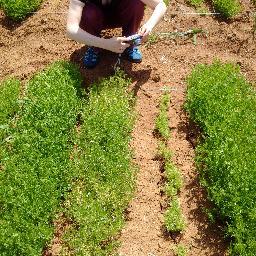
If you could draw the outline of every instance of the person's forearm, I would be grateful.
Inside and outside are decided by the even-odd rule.
[[[89,46],[92,46],[105,49],[106,47],[107,40],[106,39],[95,36],[83,30],[79,27],[70,27],[68,28],[67,29],[67,36],[71,39],[83,44],[85,44]]]
[[[93,46],[99,48],[100,48],[111,51],[117,53],[122,53],[126,48],[130,46],[131,45],[125,42],[129,39],[127,39],[123,37],[114,37],[107,39],[101,38],[93,35],[85,31],[75,24],[68,24],[67,27],[67,36],[71,39],[83,44],[85,44],[88,46]]]
[[[167,8],[165,4],[166,3],[160,2],[155,8],[151,16],[147,22],[146,21],[146,25],[152,29],[156,26],[156,25],[163,17],[165,13]]]

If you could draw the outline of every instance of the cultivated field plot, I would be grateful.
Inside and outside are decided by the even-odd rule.
[[[94,70],[83,69],[82,58],[87,47],[67,39],[65,29],[68,1],[55,0],[51,1],[31,0],[20,1],[0,0],[0,47],[1,51],[0,68],[0,256],[26,255],[39,256],[73,255],[90,256],[110,255],[127,256],[225,256],[229,255],[256,256],[256,96],[255,92],[256,70],[256,28],[255,1],[215,0],[165,1],[168,5],[168,10],[164,18],[149,38],[148,42],[142,45],[143,62],[138,65],[121,60],[121,70],[115,73],[113,69],[118,57],[113,53],[103,52],[101,62]],[[145,21],[152,11],[145,9]],[[109,33],[119,34],[119,29]]]

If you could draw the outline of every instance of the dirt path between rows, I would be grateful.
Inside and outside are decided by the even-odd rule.
[[[186,91],[185,79],[197,63],[210,63],[216,58],[225,61],[229,61],[239,64],[244,75],[251,81],[256,81],[256,48],[252,33],[253,22],[252,5],[248,0],[243,0],[244,12],[232,22],[228,23],[210,16],[188,15],[184,14],[194,12],[193,8],[187,6],[183,0],[171,2],[165,18],[156,29],[157,32],[186,31],[192,28],[201,28],[207,32],[198,36],[196,45],[189,39],[181,38],[162,40],[148,47],[142,46],[144,58],[140,65],[132,65],[126,62],[122,63],[123,69],[133,80],[131,87],[134,91],[137,99],[136,108],[138,117],[132,134],[133,140],[131,145],[135,152],[135,161],[139,168],[137,176],[137,188],[133,199],[128,209],[127,222],[120,236],[121,246],[119,250],[119,256],[166,256],[173,255],[171,247],[178,243],[184,244],[189,250],[188,255],[221,256],[226,254],[228,242],[224,240],[222,230],[217,224],[210,224],[206,216],[204,208],[209,206],[204,189],[200,186],[197,172],[194,165],[194,146],[195,130],[189,123],[183,108]],[[68,1],[45,1],[42,7],[37,14],[30,17],[21,24],[11,22],[0,12],[0,45],[1,49],[0,70],[0,81],[8,75],[13,75],[24,81],[28,79],[37,71],[59,59],[71,60],[79,65],[85,81],[85,86],[101,77],[107,76],[113,73],[112,67],[116,60],[116,55],[111,53],[105,53],[99,66],[93,70],[83,70],[81,63],[81,59],[85,50],[81,45],[67,39],[65,33],[65,20]],[[185,232],[180,235],[172,235],[165,232],[163,226],[163,216],[165,200],[162,196],[161,170],[161,163],[156,159],[157,141],[153,134],[155,118],[158,112],[158,105],[163,87],[168,87],[172,97],[169,115],[172,134],[168,144],[173,153],[173,160],[182,173],[184,180],[184,185],[179,196],[183,213],[188,223]],[[49,250],[48,255],[58,255],[60,241],[59,237],[53,240],[53,251]],[[144,17],[149,17],[151,11],[147,10]],[[57,236],[62,236],[58,230]]]
[[[151,85],[147,83],[142,86],[139,91],[137,96],[136,113],[138,113],[138,118],[133,133],[132,147],[135,152],[135,162],[139,168],[139,172],[137,178],[137,186],[134,198],[128,209],[128,220],[126,226],[122,232],[120,240],[122,245],[119,251],[119,256],[134,255],[132,256],[145,255],[168,255],[166,254],[170,249],[170,243],[163,235],[163,217],[161,209],[161,203],[162,199],[160,193],[161,179],[160,162],[155,159],[157,148],[157,138],[154,138],[153,134],[154,128],[154,121],[158,112],[158,100],[161,93],[158,86],[154,84]],[[151,89],[156,89],[155,93],[152,93]],[[145,94],[144,90],[149,92]]]

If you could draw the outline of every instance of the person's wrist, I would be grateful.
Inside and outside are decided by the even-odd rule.
[[[149,23],[147,27],[149,32],[150,34],[152,30],[153,30],[154,26],[154,24]]]
[[[153,27],[153,23],[152,25],[150,22],[145,24],[146,33],[147,35],[150,34],[153,29],[154,25]]]
[[[109,50],[110,41],[109,43],[110,40],[109,39],[101,38],[101,40],[99,48],[106,49],[104,50]]]

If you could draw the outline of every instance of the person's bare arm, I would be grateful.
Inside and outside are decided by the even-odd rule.
[[[87,45],[105,49],[113,52],[120,53],[121,53],[130,45],[125,43],[126,38],[120,37],[115,37],[108,39],[101,38],[93,35],[85,31],[79,27],[80,22],[84,5],[84,3],[83,3],[78,0],[70,0],[70,2],[67,19],[67,36],[71,39],[76,41]]]
[[[167,9],[167,8],[163,0],[141,0],[141,1],[152,9],[153,9],[153,12],[151,16],[144,25],[140,28],[139,33],[141,35],[145,38],[150,34],[152,30],[163,17]]]

